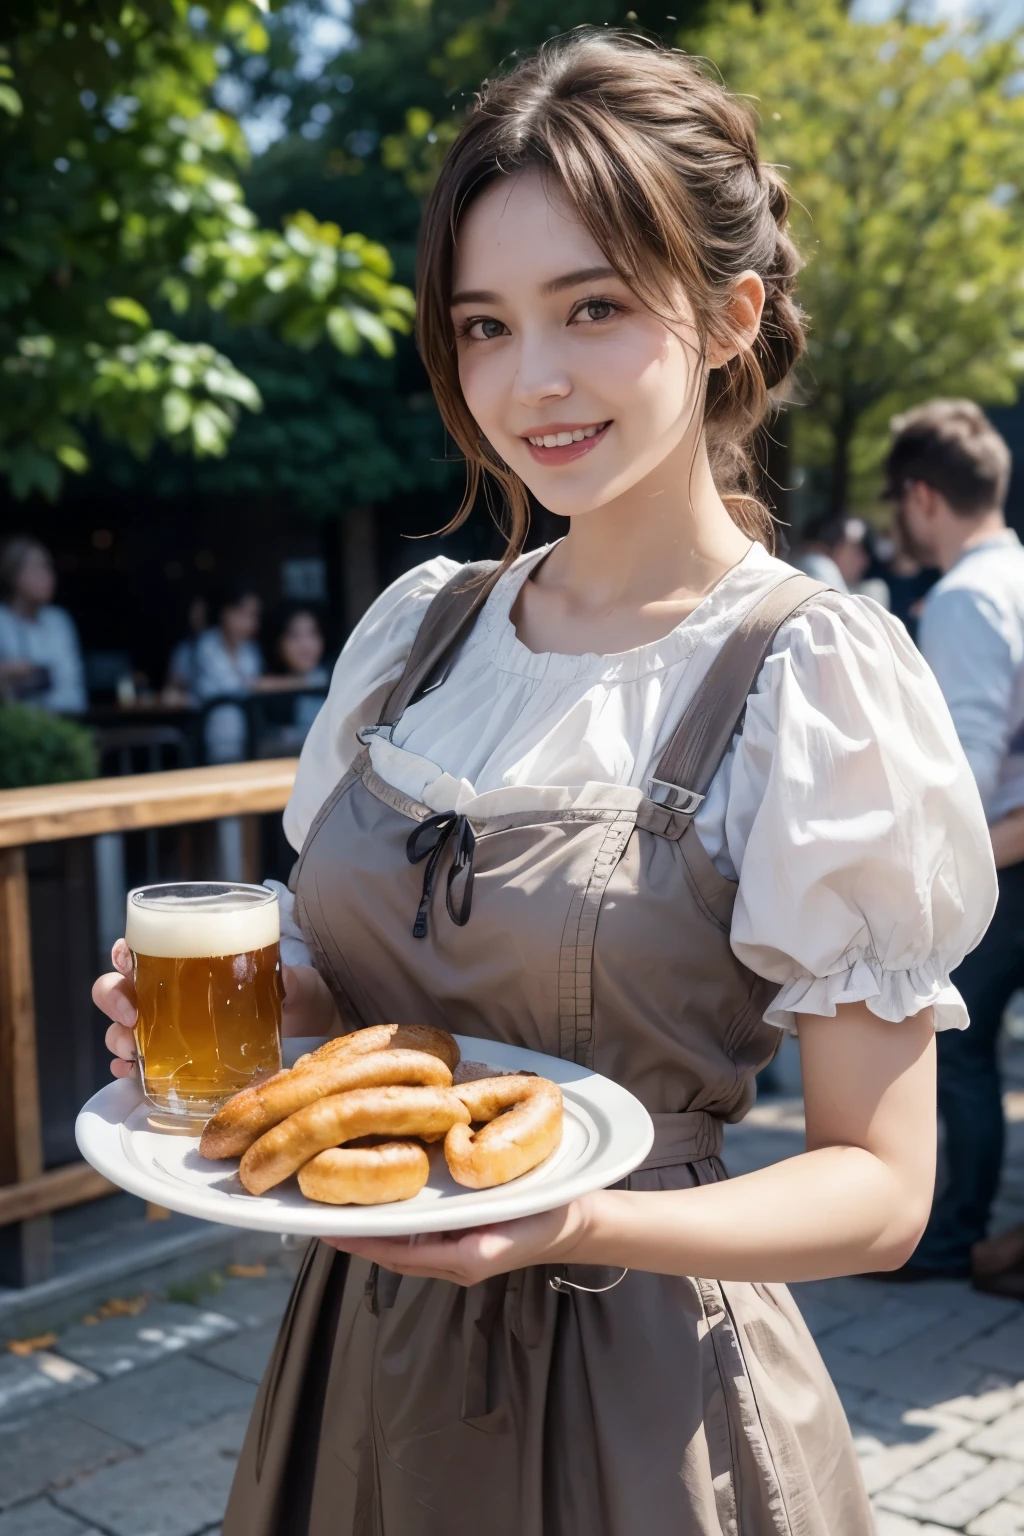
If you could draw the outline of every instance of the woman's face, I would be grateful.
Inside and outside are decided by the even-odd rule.
[[[25,602],[33,605],[44,606],[51,602],[55,594],[56,580],[53,564],[48,553],[40,547],[32,547],[26,554],[17,575],[15,586],[16,596]]]
[[[492,183],[473,203],[460,224],[455,255],[452,304],[461,385],[470,412],[489,443],[547,509],[568,517],[614,501],[652,474],[693,432],[705,380],[690,309],[681,294],[678,302],[679,324],[671,327],[642,304],[615,273],[597,245],[539,173],[530,171]]]
[[[261,600],[254,594],[244,595],[238,602],[226,606],[222,609],[220,617],[220,627],[227,641],[234,645],[243,644],[254,640],[259,630],[261,615]]]
[[[324,650],[324,641],[316,618],[311,613],[297,613],[291,619],[282,633],[278,647],[282,663],[290,673],[300,676],[312,671],[320,664]]]

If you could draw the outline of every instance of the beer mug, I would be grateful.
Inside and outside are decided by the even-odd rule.
[[[260,1075],[272,1073],[281,1067],[281,1007],[283,995],[279,948],[280,918],[276,894],[263,886],[209,882],[163,884],[131,890],[127,905],[126,941],[132,953],[138,1012],[136,1031],[139,1070],[144,1093],[152,1106],[181,1121],[202,1121],[213,1115],[226,1099]]]

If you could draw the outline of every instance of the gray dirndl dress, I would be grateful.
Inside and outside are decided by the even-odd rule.
[[[814,1343],[785,1286],[632,1273],[604,1295],[552,1289],[553,1268],[532,1267],[469,1288],[392,1274],[313,1242],[305,1257],[254,1410],[223,1527],[224,1536],[867,1536],[875,1529],[843,1411]],[[380,779],[364,751],[322,807],[307,836],[292,881],[303,931],[349,1029],[387,1021],[422,1022],[559,1055],[611,1076],[643,1100],[657,1126],[653,1152],[624,1187],[643,1190],[681,1189],[722,1179],[722,1122],[740,1120],[754,1099],[754,1074],[773,1057],[780,1035],[762,1019],[773,988],[739,963],[728,943],[735,886],[716,871],[692,828],[693,799],[708,789],[778,628],[805,603],[832,600],[820,586],[799,574],[782,581],[754,607],[723,646],[659,762],[646,798],[614,786],[589,785],[569,806],[473,819],[438,815]],[[493,573],[465,567],[428,608],[404,673],[386,701],[380,724],[393,725],[416,696],[437,680],[486,599]],[[583,1266],[559,1271],[582,1285],[601,1286],[617,1274]],[[433,872],[423,937],[412,934],[423,902],[425,863]]]

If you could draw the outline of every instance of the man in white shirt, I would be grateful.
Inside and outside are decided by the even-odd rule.
[[[893,420],[894,438],[887,462],[888,494],[897,506],[897,522],[909,552],[944,573],[926,599],[918,633],[919,646],[936,675],[985,804],[1000,881],[999,903],[987,934],[952,977],[967,1005],[971,1021],[967,1031],[944,1031],[938,1037],[939,1108],[945,1125],[948,1178],[918,1249],[902,1273],[908,1279],[972,1274],[981,1287],[1024,1296],[1024,1227],[990,1243],[984,1241],[1003,1159],[1004,1127],[997,1045],[1002,1016],[1011,994],[1024,984],[1024,548],[1003,517],[1012,461],[1006,444],[974,402],[952,399],[929,402]]]

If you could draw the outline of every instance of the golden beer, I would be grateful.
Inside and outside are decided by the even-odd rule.
[[[229,1097],[261,1074],[279,1070],[282,987],[279,950],[280,922],[276,895],[264,887],[215,883],[179,884],[142,888],[129,893],[126,938],[133,955],[138,1010],[137,1049],[143,1090],[154,1107],[184,1120],[206,1120]]]

